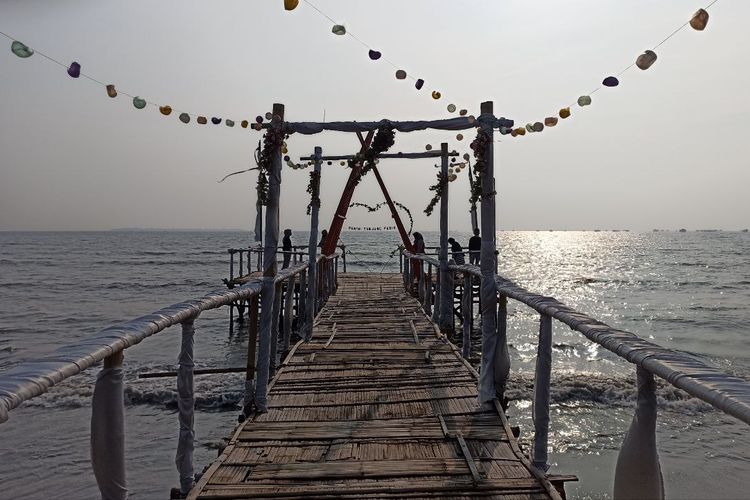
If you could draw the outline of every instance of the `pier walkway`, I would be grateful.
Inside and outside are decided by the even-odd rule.
[[[401,275],[357,274],[339,275],[339,289],[318,315],[312,342],[295,344],[270,385],[268,412],[247,420],[236,429],[227,447],[190,493],[189,499],[269,498],[464,498],[539,499],[560,498],[552,485],[522,455],[499,405],[480,407],[477,403],[477,374],[425,316],[418,302],[404,291]]]

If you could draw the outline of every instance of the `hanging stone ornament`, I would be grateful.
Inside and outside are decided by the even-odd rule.
[[[67,70],[67,73],[70,77],[75,78],[79,78],[81,69],[80,63],[73,61]]]
[[[226,126],[230,127],[234,127],[235,123],[233,120],[227,119],[225,122]]]
[[[522,127],[520,127],[515,129],[516,134],[520,136],[524,136],[526,133],[526,129]]]
[[[146,107],[146,101],[138,96],[137,96],[133,98],[133,104],[136,109],[142,109]]]
[[[462,116],[466,116],[468,112],[469,111],[465,109],[461,109],[459,112],[459,115]]]
[[[694,29],[700,31],[704,30],[706,27],[709,19],[709,15],[707,11],[701,8],[694,14],[690,21],[690,26]]]
[[[265,119],[270,120],[274,117],[273,116],[271,112],[266,112],[265,115]]]
[[[405,71],[400,69],[395,72],[396,79],[401,80],[405,79],[407,75]]]
[[[221,118],[213,117],[212,116],[211,121],[212,123],[216,125],[220,124],[222,120]]]
[[[465,161],[469,161],[470,157],[471,156],[467,153],[466,152],[463,156],[463,158]]]
[[[368,53],[369,58],[374,61],[380,59],[382,55],[381,52],[374,50],[370,49]]]
[[[117,96],[117,92],[115,86],[112,84],[110,84],[106,86],[107,95],[111,98],[115,98]]]
[[[249,124],[248,120],[242,120],[240,125],[241,125],[242,128],[246,128],[250,125]]]
[[[603,85],[607,87],[615,87],[619,85],[619,81],[616,77],[612,76],[610,76],[605,78],[602,82]]]
[[[334,25],[332,29],[332,33],[336,35],[341,36],[346,34],[346,28],[342,25]]]
[[[580,107],[582,107],[590,105],[592,101],[591,97],[587,95],[583,95],[578,98],[577,103]]]
[[[544,129],[544,124],[540,122],[535,122],[532,127],[534,132],[542,132]]]
[[[465,138],[464,137],[463,135],[459,133],[459,134],[456,135],[456,140],[461,141]]]
[[[346,162],[342,160],[341,162],[340,160],[340,165],[343,166],[347,165],[346,164]]]
[[[456,106],[453,104],[449,104],[447,107],[447,111],[451,113],[454,113],[456,110]]]
[[[548,127],[552,127],[556,126],[558,122],[558,118],[556,117],[546,117],[544,121],[544,125]]]
[[[179,120],[184,123],[186,124],[190,122],[190,117],[188,113],[184,113],[184,112],[179,115]]]
[[[417,79],[417,80],[415,83],[415,88],[418,90],[422,89],[422,88],[424,84],[425,83],[423,79]]]
[[[657,60],[657,56],[654,52],[650,50],[646,50],[643,54],[639,55],[636,61],[636,65],[640,70],[645,70],[652,66],[655,61]]]
[[[425,146],[425,150],[429,151],[433,149],[432,148],[431,144],[428,144]]]
[[[532,123],[527,123],[525,126],[525,130],[531,133],[532,133],[535,131]]]
[[[568,118],[571,114],[570,108],[568,107],[567,107],[559,110],[559,114],[560,118],[564,119]]]
[[[298,5],[299,4],[299,0],[284,0],[284,6],[285,10],[290,11],[294,10]]]
[[[197,121],[199,124],[203,125],[207,124],[207,118],[204,116],[198,116]]]
[[[432,94],[431,93],[433,99],[438,100],[441,98],[441,93],[438,91],[433,91]]]
[[[253,123],[251,126],[251,128],[257,131],[263,130],[262,129],[262,125],[258,123]]]
[[[13,41],[11,45],[11,51],[17,56],[21,58],[28,58],[34,54],[34,50],[30,48],[21,42],[19,41]]]
[[[512,138],[513,137],[516,137],[518,134],[516,129],[513,129],[510,134]]]
[[[166,106],[160,106],[159,109],[160,113],[166,116],[170,115],[172,111],[172,108],[168,105],[164,105]]]

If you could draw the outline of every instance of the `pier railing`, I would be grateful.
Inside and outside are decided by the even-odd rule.
[[[236,278],[240,278],[248,274],[262,271],[263,267],[262,261],[264,250],[263,246],[254,246],[256,247],[238,248],[230,248],[227,251],[230,256],[229,267],[229,276],[228,281],[231,282]],[[288,254],[290,258],[290,264],[292,266],[303,263],[307,260],[309,253],[309,245],[293,245],[291,251],[285,251],[282,247],[278,247],[276,252],[278,256],[283,257]],[[345,244],[336,246],[340,251],[340,257],[343,268],[343,272],[347,272],[347,253]]]
[[[615,471],[615,498],[663,498],[663,484],[656,444],[656,423],[657,413],[655,376],[745,423],[750,424],[750,382],[723,372],[686,353],[669,349],[643,339],[630,332],[619,330],[573,309],[555,299],[530,292],[507,279],[494,274],[489,285],[494,286],[497,305],[496,330],[491,338],[483,334],[481,366],[480,394],[495,394],[502,401],[510,370],[507,342],[507,299],[514,299],[540,313],[540,321],[532,409],[534,440],[530,455],[534,466],[543,471],[548,469],[548,443],[552,348],[552,319],[557,320],[627,361],[636,365],[637,399],[634,417],[620,450]],[[449,272],[444,283],[438,278],[441,261],[425,254],[413,254],[402,250],[402,267],[404,287],[418,297],[426,314],[430,315],[445,330],[453,329],[454,279],[460,276],[463,281],[461,296],[464,320],[471,315],[473,281],[484,279],[478,266],[442,263]],[[463,320],[463,357],[469,358],[472,332],[468,321]],[[485,312],[480,301],[480,311]]]
[[[180,494],[184,495],[192,488],[194,481],[193,453],[194,445],[194,351],[195,322],[203,311],[244,302],[249,303],[248,348],[243,419],[256,407],[264,405],[269,381],[277,368],[277,351],[288,351],[293,321],[297,323],[300,336],[309,336],[315,315],[336,289],[339,254],[326,256],[318,256],[315,260],[282,270],[275,275],[254,278],[246,283],[227,290],[213,291],[201,297],[172,305],[122,324],[109,327],[74,344],[64,346],[38,359],[21,363],[0,374],[0,423],[7,422],[10,412],[26,401],[44,394],[52,387],[103,361],[103,367],[96,379],[92,400],[91,437],[92,466],[102,497],[108,499],[127,499],[125,476],[124,407],[124,377],[122,368],[125,350],[175,325],[181,325],[181,341],[178,359],[177,379],[179,432],[176,463],[180,479]],[[259,299],[264,283],[272,280],[272,311],[262,311],[265,320],[259,322]],[[302,301],[294,318],[292,302],[296,288]],[[270,325],[270,333],[258,335],[258,325],[265,321]],[[256,354],[256,338],[260,338],[259,353],[270,353],[267,360]],[[280,330],[282,334],[281,349],[277,346]]]

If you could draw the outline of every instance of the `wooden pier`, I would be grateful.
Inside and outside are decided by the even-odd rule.
[[[499,404],[479,406],[477,402],[477,373],[424,314],[418,302],[405,292],[401,275],[349,274],[339,276],[339,289],[317,316],[312,342],[295,344],[269,386],[268,412],[251,416],[235,430],[228,445],[189,494],[190,499],[266,498],[468,498],[537,499],[560,498],[561,482],[572,477],[545,478],[522,454]]]

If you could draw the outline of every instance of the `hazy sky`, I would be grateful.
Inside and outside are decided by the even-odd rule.
[[[427,81],[421,93],[408,81],[397,81],[390,65],[368,60],[366,49],[350,38],[330,34],[331,24],[302,2],[296,11],[284,12],[282,0],[206,1],[6,1],[0,2],[0,30],[67,63],[76,59],[88,74],[142,97],[183,110],[238,120],[266,113],[274,102],[285,103],[288,120],[326,120],[446,119],[449,102],[477,114],[480,101],[494,100],[496,114],[524,123],[543,119],[598,86],[603,77],[620,71],[684,22],[703,4],[686,0],[469,1],[426,0],[314,0],[318,6],[408,72]],[[660,59],[646,72],[634,68],[623,74],[619,88],[599,90],[588,109],[573,108],[573,116],[550,131],[496,143],[495,153],[500,229],[650,228],[742,228],[750,226],[750,100],[746,91],[750,86],[750,1],[721,0],[710,9],[711,19],[704,33],[687,28],[656,50]],[[151,107],[136,111],[128,97],[108,98],[104,90],[88,80],[68,78],[63,69],[36,55],[23,61],[10,53],[10,41],[0,41],[0,226],[0,230],[103,229],[119,227],[250,228],[255,211],[254,175],[247,174],[216,183],[224,174],[248,167],[260,133],[236,127],[185,125]],[[438,216],[423,216],[434,178],[434,161],[390,161],[380,168],[393,197],[411,208],[418,229],[437,229]],[[282,183],[282,227],[306,228],[307,171],[284,169]],[[288,143],[292,156],[308,155],[317,144],[330,154],[351,154],[359,148],[355,135],[328,133],[311,137],[293,136]],[[446,141],[463,154],[474,134],[459,143],[451,132],[399,133],[393,151],[419,151]],[[348,172],[338,165],[323,168],[322,225],[328,225]],[[450,187],[451,228],[469,227],[467,171]],[[351,209],[348,225],[368,226],[391,224],[387,214]],[[368,203],[383,201],[373,176],[366,177],[353,200]],[[428,97],[433,88],[444,93],[440,102]]]

